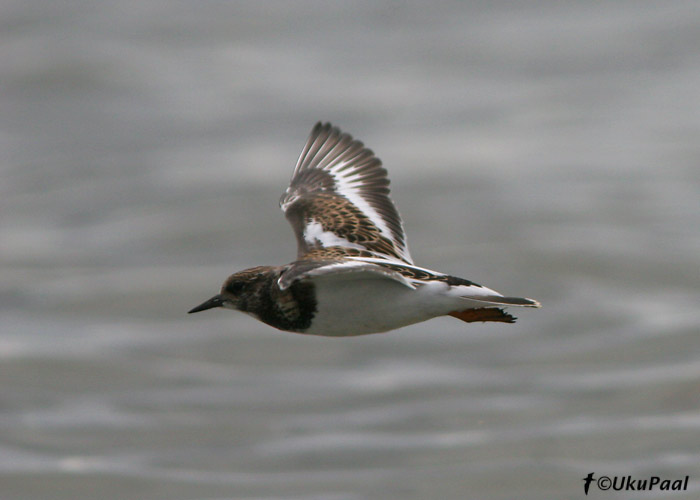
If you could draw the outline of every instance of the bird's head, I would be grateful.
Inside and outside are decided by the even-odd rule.
[[[206,301],[187,312],[194,313],[218,307],[236,310],[249,311],[249,304],[257,301],[260,295],[261,289],[274,278],[274,269],[268,266],[260,266],[235,273],[227,278],[223,284],[219,293]]]

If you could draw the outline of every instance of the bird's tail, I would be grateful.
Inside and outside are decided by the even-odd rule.
[[[473,301],[506,306],[512,306],[527,307],[540,308],[541,304],[537,301],[529,298],[513,297],[508,297],[497,295],[472,295],[468,296],[462,296],[462,298]]]

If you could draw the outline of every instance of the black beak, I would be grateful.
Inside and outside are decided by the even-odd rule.
[[[217,295],[188,311],[188,314],[194,313],[206,310],[217,307],[222,307],[223,303],[223,299],[221,295]]]

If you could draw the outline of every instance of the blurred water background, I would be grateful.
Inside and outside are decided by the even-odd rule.
[[[208,2],[155,0],[106,2],[4,0],[0,8],[0,499],[503,499],[584,498],[582,478],[589,474],[690,477],[688,492],[590,493],[595,498],[699,498],[700,482],[700,9],[697,1],[537,2]],[[544,309],[517,311],[517,325],[465,324],[447,317],[376,336],[345,339],[317,338],[278,332],[241,314],[217,310],[188,317],[186,311],[215,293],[226,274],[254,265],[286,263],[294,258],[295,240],[277,205],[308,132],[317,120],[328,120],[367,143],[385,163],[417,264],[475,280],[508,294],[538,298]]]

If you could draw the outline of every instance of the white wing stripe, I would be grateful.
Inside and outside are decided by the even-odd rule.
[[[316,246],[319,244],[323,247],[339,246],[344,247],[354,248],[362,250],[364,246],[351,242],[344,238],[343,238],[332,232],[324,231],[321,223],[314,220],[308,223],[304,229],[304,238],[310,247]]]

